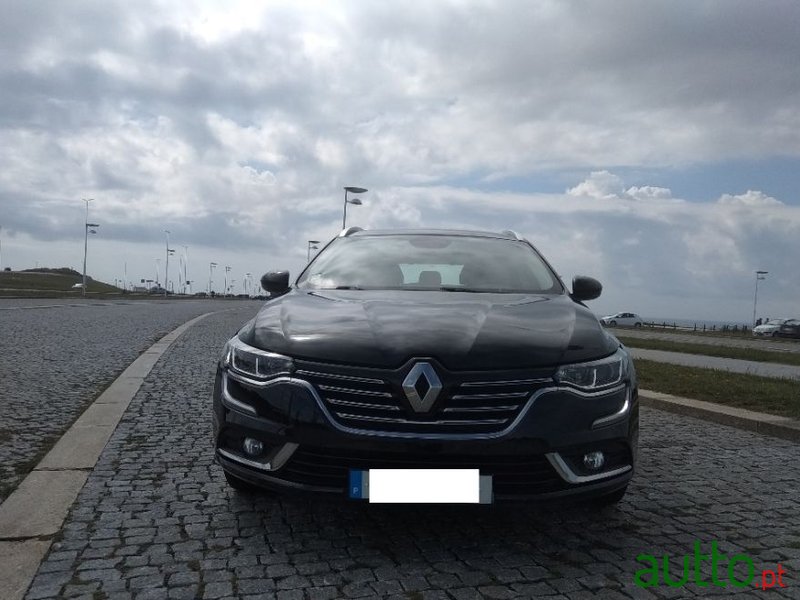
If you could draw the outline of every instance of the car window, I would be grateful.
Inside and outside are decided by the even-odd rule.
[[[299,278],[296,285],[301,289],[325,289],[348,288],[375,289],[439,289],[509,293],[563,293],[563,288],[558,279],[538,254],[527,244],[507,239],[440,235],[392,235],[388,236],[358,236],[338,238],[316,257]]]

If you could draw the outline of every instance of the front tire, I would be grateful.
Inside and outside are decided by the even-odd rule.
[[[610,326],[616,327],[617,326],[617,322],[615,320],[611,320],[613,321],[610,321]]]
[[[642,327],[642,323],[640,322],[636,322],[634,325],[635,328],[640,328]]]

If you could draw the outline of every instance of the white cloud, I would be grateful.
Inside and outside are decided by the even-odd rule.
[[[566,274],[590,271],[604,278],[609,310],[637,299],[664,312],[676,306],[706,310],[709,293],[736,299],[738,280],[755,267],[791,273],[790,258],[800,255],[796,199],[755,183],[717,188],[702,202],[681,199],[681,169],[701,170],[729,161],[800,160],[800,40],[794,27],[800,8],[791,2],[769,11],[749,2],[598,3],[548,2],[405,2],[401,11],[391,3],[285,1],[255,5],[249,2],[52,3],[46,10],[21,2],[0,21],[0,208],[4,253],[28,267],[48,248],[60,258],[82,229],[82,197],[94,197],[93,217],[104,226],[95,242],[142,248],[141,269],[149,268],[165,227],[207,259],[225,261],[224,254],[269,256],[296,269],[305,259],[304,239],[326,239],[341,225],[341,188],[350,184],[371,188],[363,207],[352,207],[350,223],[374,226],[451,226],[519,229],[529,234]],[[770,278],[786,299],[798,297],[795,278]],[[97,268],[116,273],[119,259],[98,256]],[[552,182],[566,193],[538,194],[542,179]],[[796,173],[784,176],[799,188]]]
[[[624,193],[628,196],[637,200],[666,200],[672,198],[672,193],[670,189],[662,187],[648,186],[642,186],[640,187],[632,186]]]
[[[782,206],[782,202],[759,191],[748,190],[747,193],[736,195],[725,194],[720,197],[717,202],[722,205],[733,206],[751,207],[752,208]]]
[[[605,170],[592,172],[588,178],[576,186],[568,189],[566,193],[571,196],[582,196],[599,199],[609,199],[622,197],[624,193],[624,186],[621,178]]]

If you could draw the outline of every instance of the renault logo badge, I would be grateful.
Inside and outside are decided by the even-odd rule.
[[[402,383],[403,390],[414,411],[419,413],[424,412],[429,412],[442,389],[442,384],[433,367],[428,362],[421,362],[414,365]]]

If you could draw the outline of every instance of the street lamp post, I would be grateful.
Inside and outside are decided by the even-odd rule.
[[[184,294],[188,292],[186,289],[189,284],[187,272],[188,272],[188,245],[183,245],[184,250],[183,265],[183,269],[184,291],[183,289]]]
[[[348,193],[359,194],[369,191],[365,188],[358,187],[352,186],[344,186],[345,193],[344,197],[343,214],[343,224],[342,229],[346,229],[346,224],[347,204],[362,205],[361,200],[357,198],[351,199],[353,200],[348,200]]]
[[[224,271],[225,269],[225,279],[224,296],[228,296],[228,273],[233,269],[229,266],[225,266]]]
[[[93,199],[83,199],[86,205],[85,232],[84,257],[83,264],[82,289],[82,294],[85,298],[86,292],[86,270],[88,247],[88,233],[96,234],[96,229],[92,229],[99,227],[99,224],[90,223],[88,222],[89,206],[89,202],[93,201]]]
[[[165,267],[164,290],[164,295],[166,298],[168,294],[169,282],[168,274],[169,264],[169,258],[171,254],[174,254],[174,249],[170,249],[169,244],[169,238],[170,230],[164,230],[166,237],[166,258]]]
[[[756,276],[755,283],[754,303],[753,314],[753,327],[755,327],[756,322],[757,306],[758,284],[758,280],[766,280],[766,274],[768,274],[768,271],[758,270],[754,272]]]
[[[214,262],[210,262],[209,287],[208,285],[209,294],[210,296],[212,292],[213,278],[213,270],[217,265],[218,264]]]
[[[319,243],[321,243],[317,240],[308,240],[307,247],[307,262],[310,262],[310,253],[312,249],[316,250],[319,247],[315,245]]]

